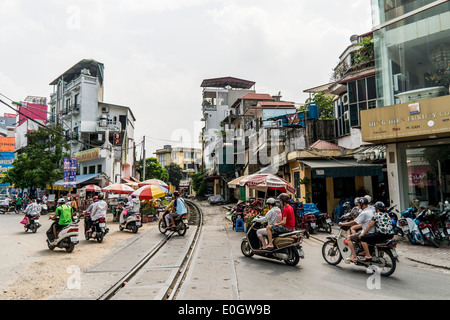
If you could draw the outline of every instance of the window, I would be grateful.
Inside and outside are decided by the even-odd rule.
[[[334,198],[338,199],[345,198],[349,198],[349,197],[354,195],[355,193],[355,178],[353,177],[347,177],[343,178],[333,178],[334,190]]]
[[[88,174],[88,167],[83,167],[83,174],[86,175]]]
[[[102,165],[100,164],[98,165],[97,166],[97,173],[102,173]]]
[[[96,167],[94,166],[89,166],[89,174],[95,174],[95,171]]]

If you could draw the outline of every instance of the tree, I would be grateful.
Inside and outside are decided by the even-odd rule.
[[[335,118],[334,115],[334,108],[333,97],[329,97],[325,96],[325,91],[320,91],[322,92],[315,93],[312,97],[307,99],[305,102],[305,106],[312,102],[316,103],[319,109],[319,119],[326,120],[331,120]],[[303,107],[304,111],[305,107]]]
[[[38,131],[32,132],[26,134],[27,140],[27,145],[14,161],[13,166],[2,180],[3,183],[7,183],[14,184],[17,189],[29,188],[33,189],[38,188],[44,189],[47,185],[52,185],[58,180],[63,179],[63,170],[59,168],[63,158],[69,155],[63,151],[69,147],[63,136],[63,129],[58,126],[50,126],[48,127],[40,127]]]
[[[196,194],[196,196],[201,197],[205,195],[206,191],[206,184],[204,178],[205,180],[205,174],[202,170],[202,172],[196,173],[191,175],[192,183],[192,187]]]
[[[168,183],[169,179],[169,176],[168,171],[164,168],[162,166],[158,161],[156,158],[147,158],[145,162],[146,163],[145,172],[145,177],[143,177],[142,180],[154,179],[158,179]],[[140,160],[136,169],[140,174],[141,178],[143,174],[142,160]]]
[[[183,169],[178,165],[174,163],[171,163],[167,168],[167,170],[169,174],[169,180],[168,180],[171,184],[177,188],[179,187],[180,182],[183,178]]]

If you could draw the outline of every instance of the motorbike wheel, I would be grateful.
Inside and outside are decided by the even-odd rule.
[[[158,226],[159,230],[162,234],[165,234],[167,232],[166,228],[166,224],[164,220],[165,219],[161,219],[159,222]]]
[[[68,253],[72,253],[74,249],[75,245],[74,243],[70,242],[69,246],[65,248],[66,252]]]
[[[36,225],[32,225],[31,227],[31,231],[34,233],[36,233],[38,228],[37,227]]]
[[[393,274],[396,268],[396,261],[390,250],[391,249],[383,248],[379,248],[378,251],[378,259],[381,259],[385,261],[384,265],[380,267],[379,268],[380,274],[383,276],[389,276]]]
[[[52,250],[56,249],[55,248],[55,246],[51,245],[49,241],[50,240],[47,240],[47,244],[49,249]]]
[[[294,248],[289,248],[288,255],[289,255],[289,259],[284,261],[285,263],[286,264],[290,266],[296,266],[298,263],[300,259],[300,257],[298,251]]]
[[[186,234],[187,228],[185,224],[181,221],[182,222],[179,222],[177,227],[177,231],[180,236],[184,236]]]
[[[134,223],[131,227],[132,234],[133,233],[137,233],[139,228],[138,228],[136,224]]]
[[[98,243],[102,243],[102,242],[104,238],[104,234],[100,232],[97,236],[96,240],[97,240]]]
[[[251,257],[255,254],[254,253],[250,246],[249,242],[245,240],[246,241],[242,241],[241,246],[241,251],[245,257]]]
[[[330,224],[326,223],[324,228],[327,233],[330,234],[331,234],[332,230],[332,228]]]
[[[434,247],[439,248],[440,246],[434,236],[430,235],[429,234],[426,238]]]
[[[340,251],[336,242],[332,240],[328,240],[323,244],[322,249],[322,255],[325,261],[329,264],[334,266],[338,265],[341,261],[342,260],[342,256]]]

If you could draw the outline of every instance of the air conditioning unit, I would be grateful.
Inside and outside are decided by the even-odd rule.
[[[345,111],[347,112],[344,112],[344,121],[346,121],[350,120],[349,111]]]
[[[347,106],[349,102],[348,93],[344,94],[342,97],[342,101],[345,107],[346,104]]]
[[[109,113],[109,108],[107,107],[102,107],[102,113]]]

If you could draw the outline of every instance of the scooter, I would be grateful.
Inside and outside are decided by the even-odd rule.
[[[106,220],[105,218],[101,218],[97,220],[92,222],[92,231],[88,232],[89,229],[88,224],[88,219],[90,219],[90,217],[89,213],[85,212],[83,212],[85,219],[84,225],[85,231],[85,238],[86,240],[90,240],[91,238],[96,239],[99,244],[103,241],[104,237],[108,232],[109,234],[109,228],[106,228]]]
[[[302,236],[303,231],[299,230],[283,234],[273,234],[273,241],[274,249],[266,250],[259,249],[261,245],[260,241],[256,233],[257,230],[263,227],[261,223],[255,221],[248,230],[246,236],[242,239],[241,246],[241,251],[245,257],[251,257],[256,254],[256,255],[271,259],[283,261],[290,266],[296,266],[300,259],[304,259],[304,253],[301,246],[302,240]]]
[[[415,219],[415,213],[418,211],[416,207],[410,207],[402,213],[400,218],[397,223],[407,237],[410,243],[414,245],[419,244],[424,246],[424,239],[417,225],[413,219]]]
[[[24,227],[25,232],[28,232],[28,230],[33,231],[31,232],[36,233],[39,227],[41,227],[41,225],[39,221],[39,216],[35,216],[33,217],[29,217],[28,220],[30,221],[29,224],[26,224],[26,221]]]
[[[396,263],[399,261],[397,253],[395,249],[397,245],[396,241],[392,239],[384,243],[380,243],[375,245],[369,245],[370,254],[372,255],[372,259],[367,261],[357,261],[355,262],[350,259],[351,255],[351,250],[348,246],[348,242],[347,238],[349,227],[341,227],[338,236],[331,237],[327,237],[328,240],[322,245],[322,255],[325,261],[329,264],[335,266],[339,264],[343,259],[347,265],[352,263],[356,265],[368,268],[372,266],[376,267],[382,276],[389,276],[393,274],[396,268]],[[355,248],[357,255],[363,251],[362,247],[355,243]]]
[[[327,233],[331,233],[332,231],[332,222],[330,218],[329,217],[328,213],[320,213],[315,215],[317,221],[318,229],[324,229]]]
[[[389,207],[387,210],[387,212],[391,219],[394,229],[395,235],[400,235],[398,236],[404,237],[404,233],[402,229],[398,225],[398,218],[397,213],[399,213],[400,212],[396,209],[395,209],[397,205],[396,205]]]
[[[46,215],[48,212],[48,208],[47,204],[42,204],[41,216],[42,215]]]
[[[53,224],[47,232],[47,244],[49,249],[53,250],[57,247],[65,250],[69,253],[73,252],[75,245],[79,243],[79,219],[74,215],[72,223],[64,227],[58,234],[57,238],[52,243],[53,235]],[[57,216],[55,224],[60,219]]]
[[[305,222],[308,226],[308,233],[313,234],[317,229],[318,231],[319,227],[317,221],[316,214],[322,213],[318,210],[318,209],[316,205],[312,203],[305,203],[307,204],[303,204],[303,214],[302,218],[306,221]],[[330,228],[331,230],[331,225]]]
[[[438,241],[442,240],[441,234],[438,229],[436,225],[432,219],[432,212],[428,209],[424,209],[417,217],[414,221],[417,225],[423,237],[426,241],[430,243],[437,248],[439,248],[439,244]]]
[[[188,228],[188,225],[187,214],[179,215],[174,219],[175,227],[167,228],[166,219],[165,220],[166,217],[169,213],[169,211],[165,211],[162,216],[160,220],[158,225],[159,231],[163,234],[164,234],[168,231],[176,231],[180,236],[184,236],[185,235]]]
[[[120,215],[120,221],[119,230],[121,231],[126,230],[124,229],[130,230],[134,233],[137,233],[139,228],[142,227],[142,223],[140,214],[139,213],[129,212],[125,209],[124,208],[122,212]],[[125,221],[125,217],[126,215],[126,219]]]

